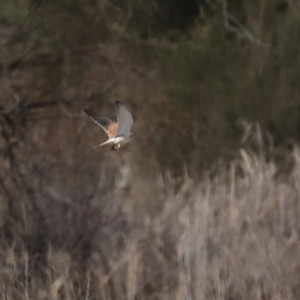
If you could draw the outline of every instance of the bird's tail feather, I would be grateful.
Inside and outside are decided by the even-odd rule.
[[[114,142],[110,139],[105,142],[95,146],[92,148],[94,149],[105,145],[113,143]]]

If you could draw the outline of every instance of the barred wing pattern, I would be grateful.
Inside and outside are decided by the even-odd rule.
[[[101,127],[102,127],[109,137],[110,138],[112,138],[116,136],[116,133],[118,128],[118,124],[115,122],[114,122],[108,118],[101,116],[99,116],[96,112],[91,109],[84,109],[84,111],[95,123]]]

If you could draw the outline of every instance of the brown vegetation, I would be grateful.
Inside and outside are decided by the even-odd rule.
[[[300,153],[298,148],[300,111],[299,88],[300,49],[299,44],[299,4],[294,1],[261,1],[190,0],[158,1],[122,0],[102,1],[56,0],[0,1],[0,292],[3,299],[221,299],[228,300],[251,299],[300,299],[299,276],[299,209]],[[82,112],[83,108],[91,107],[109,117],[114,118],[113,99],[120,99],[131,109],[136,121],[133,128],[134,140],[121,152],[108,152],[104,149],[92,150],[93,146],[105,140],[105,135]]]
[[[18,203],[10,203],[7,195],[1,199],[1,233],[2,237],[1,252],[2,261],[1,280],[2,297],[22,299],[214,299],[298,299],[300,295],[299,282],[299,210],[300,154],[297,148],[293,154],[294,167],[292,173],[276,176],[276,164],[264,160],[263,156],[256,156],[245,150],[241,150],[241,158],[231,164],[231,168],[220,170],[212,179],[207,176],[200,182],[195,182],[185,173],[183,182],[175,182],[172,178],[157,174],[156,182],[143,179],[131,166],[132,158],[125,161],[114,173],[115,187],[106,193],[99,191],[103,185],[110,185],[104,175],[97,183],[98,188],[88,196],[86,178],[82,178],[87,195],[79,196],[81,185],[77,183],[73,198],[67,198],[71,188],[63,175],[55,179],[56,185],[50,185],[46,175],[40,182],[47,181],[49,185],[40,187],[39,195],[31,194],[29,190],[21,189]]]

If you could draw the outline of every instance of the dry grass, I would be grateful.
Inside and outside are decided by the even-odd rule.
[[[71,1],[53,3],[32,8],[32,1],[21,1],[19,5],[7,4],[1,15],[0,29],[2,72],[0,87],[0,295],[3,299],[122,299],[208,299],[238,300],[243,299],[300,299],[299,277],[300,273],[299,229],[300,153],[296,147],[291,155],[275,147],[288,137],[299,139],[298,129],[300,117],[298,73],[300,63],[298,41],[299,5],[295,3],[270,4],[265,0],[250,4],[237,4],[237,11],[229,6],[235,20],[244,20],[236,34],[224,27],[224,18],[213,5],[205,11],[187,35],[180,35],[171,42],[167,36],[142,39],[143,31],[134,30],[129,11],[111,5],[111,1],[87,1],[86,5],[68,8]],[[122,99],[137,117],[134,128],[135,139],[121,162],[113,156],[110,164],[107,154],[89,149],[102,139],[99,130],[82,112],[82,108],[90,106],[107,116],[114,116],[113,98]],[[229,168],[218,166],[216,159],[233,158],[238,150],[240,129],[235,125],[238,118],[259,121],[264,128],[271,128],[277,142],[265,144],[266,137],[258,133],[253,152],[243,149]],[[253,127],[242,121],[246,131],[241,143],[249,142]],[[215,162],[217,168],[199,180],[200,173]],[[240,36],[244,25],[257,41]],[[172,170],[176,180],[167,172],[161,172],[167,169]],[[263,153],[266,144],[268,156]],[[182,163],[187,166],[181,173]]]
[[[195,182],[185,173],[181,182],[174,182],[169,176],[159,176],[157,183],[148,185],[139,177],[134,185],[135,176],[126,162],[120,169],[120,176],[116,180],[115,191],[111,196],[108,203],[98,197],[78,210],[69,203],[51,204],[53,215],[45,217],[47,229],[43,238],[36,236],[38,231],[29,227],[41,226],[36,219],[28,220],[27,238],[21,235],[17,225],[10,231],[2,225],[0,288],[2,299],[193,299],[299,299],[300,253],[299,231],[300,209],[299,205],[300,179],[300,153],[298,149],[293,152],[294,168],[289,174],[277,175],[274,162],[266,162],[261,156],[242,149],[240,157],[229,169],[220,170],[212,179],[208,175],[200,182]],[[151,193],[161,205],[145,203],[156,200],[151,198]],[[156,213],[149,213],[151,206],[155,205]],[[32,240],[34,236],[37,244],[34,249]],[[144,189],[133,188],[140,184]],[[5,198],[1,198],[1,204],[5,204]],[[139,197],[140,205],[136,204]]]

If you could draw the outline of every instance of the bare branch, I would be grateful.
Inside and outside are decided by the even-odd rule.
[[[255,37],[254,37],[252,33],[241,24],[233,15],[229,14],[228,15],[227,5],[227,1],[223,0],[223,11],[224,25],[227,30],[233,32],[237,34],[239,38],[243,38],[247,40],[260,46],[266,47],[270,47],[269,46],[268,44],[261,41]]]

